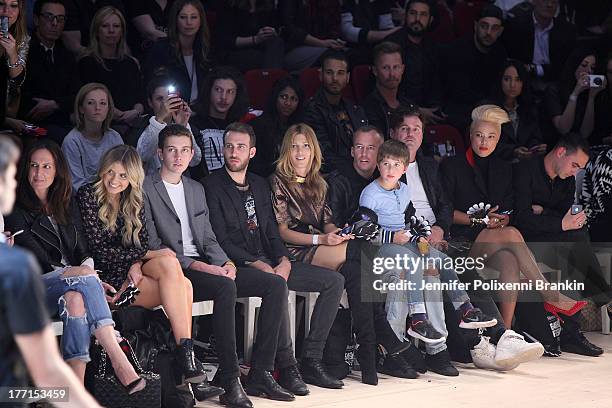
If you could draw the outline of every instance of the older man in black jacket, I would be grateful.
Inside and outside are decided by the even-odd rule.
[[[327,177],[328,187],[328,202],[332,212],[332,217],[335,225],[341,227],[348,223],[359,206],[359,198],[363,189],[377,177],[377,157],[378,151],[384,140],[380,130],[373,126],[367,125],[356,130],[353,136],[351,152],[353,162],[333,172]],[[422,373],[426,371],[421,355],[414,347],[409,347],[407,354],[399,355],[400,351],[410,343],[401,343],[393,331],[387,319],[383,304],[365,301],[355,302],[355,299],[361,299],[362,289],[365,279],[346,279],[346,285],[353,321],[357,334],[357,343],[362,344],[367,344],[375,341],[384,346],[388,353],[380,372],[394,376],[408,378],[413,378],[417,376],[415,369]],[[410,359],[410,365],[404,358]],[[362,271],[367,269],[362,264]]]
[[[400,45],[392,42],[385,41],[375,46],[373,52],[373,59],[372,72],[376,80],[375,87],[371,93],[364,99],[363,104],[364,109],[367,113],[369,124],[375,126],[381,131],[384,138],[388,140],[390,127],[389,123],[392,113],[396,110],[402,107],[414,106],[411,101],[405,98],[399,91],[400,84],[405,68],[402,57],[403,53]]]
[[[438,175],[438,164],[433,158],[425,156],[420,149],[423,139],[423,123],[419,112],[411,109],[399,109],[390,118],[390,138],[401,141],[409,148],[410,156],[410,162],[406,173],[402,176],[402,180],[411,187],[412,201],[418,216],[424,216],[432,226],[432,233],[429,240],[432,245],[437,245],[448,236],[453,219],[453,210],[452,205],[447,199]]]
[[[290,262],[290,255],[280,237],[270,198],[271,194],[268,184],[264,179],[247,171],[249,161],[255,154],[255,135],[251,126],[234,122],[225,129],[223,153],[226,165],[203,180],[208,196],[211,224],[220,245],[238,266],[245,266],[281,276],[287,281],[287,285],[291,290],[319,293],[311,321],[311,330],[306,335],[302,356],[301,372],[306,382],[326,388],[341,388],[343,383],[329,375],[321,363],[326,340],[336,315],[345,280],[340,273],[300,262]],[[306,395],[308,391],[293,363],[288,315],[286,310],[280,315],[281,323],[278,340],[276,364],[280,371],[278,384],[297,395]],[[254,390],[254,384],[250,383],[246,386],[247,393],[255,395],[259,389],[266,391],[263,383],[256,374],[250,374],[249,379],[255,381],[259,388]]]
[[[573,49],[576,38],[576,34],[574,26],[568,23],[561,18],[554,18],[558,5],[558,0],[533,0],[534,8],[533,13],[525,13],[508,20],[502,37],[508,51],[509,56],[519,60],[525,64],[532,75],[546,82],[556,81],[569,55]]]
[[[362,108],[341,96],[349,81],[349,70],[347,57],[342,51],[327,50],[322,58],[321,78],[322,86],[306,105],[304,115],[304,121],[314,129],[323,153],[325,170],[330,171],[351,161],[350,153],[352,144],[352,137],[355,130],[362,126],[367,124],[367,118]]]
[[[424,35],[432,29],[434,24],[437,24],[437,7],[432,0],[408,0],[406,7],[406,15],[403,28],[386,37],[384,41],[396,43],[401,47],[405,66],[400,87],[400,93],[401,97],[412,101],[418,105],[425,122],[430,123],[444,122],[446,118],[440,111],[442,100],[442,90],[440,78],[440,51],[437,44]]]

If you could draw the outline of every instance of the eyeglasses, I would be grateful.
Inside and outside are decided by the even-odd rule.
[[[44,18],[47,21],[51,23],[55,22],[58,24],[64,24],[66,21],[66,16],[64,15],[55,15],[51,13],[47,12],[45,12],[40,14],[40,16]]]

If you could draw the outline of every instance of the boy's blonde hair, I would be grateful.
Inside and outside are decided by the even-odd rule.
[[[402,161],[406,167],[408,166],[410,159],[410,152],[408,148],[404,143],[393,139],[391,139],[384,142],[380,148],[378,152],[377,159],[377,164],[379,164],[387,157],[391,157],[396,158]]]

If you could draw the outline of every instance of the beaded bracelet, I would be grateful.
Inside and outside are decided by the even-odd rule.
[[[20,66],[24,66],[25,64],[25,60],[21,57],[19,57],[17,61],[13,64],[12,65],[8,59],[7,60],[7,65],[9,69],[13,69],[18,67]]]
[[[479,225],[485,225],[486,223],[485,219],[481,218],[470,217],[470,227],[475,227]]]

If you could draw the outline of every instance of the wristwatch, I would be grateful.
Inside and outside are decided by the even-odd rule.
[[[232,260],[229,260],[225,262],[222,266],[231,265],[237,270],[237,266],[236,265]]]

